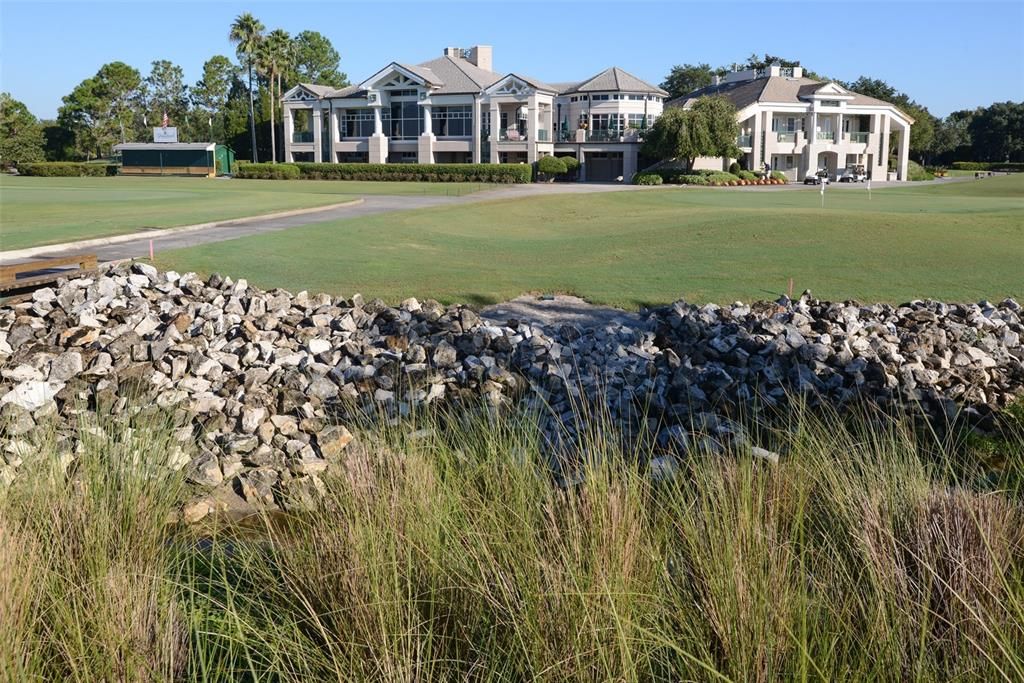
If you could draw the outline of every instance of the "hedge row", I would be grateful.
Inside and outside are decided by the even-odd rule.
[[[984,162],[956,161],[951,164],[951,168],[955,170],[982,171],[1015,172],[1024,172],[1024,163],[1020,162]]]
[[[751,172],[740,170],[738,174],[704,169],[692,171],[688,173],[677,170],[665,170],[649,172],[637,175],[658,175],[664,183],[705,186],[729,186],[783,184],[787,182],[786,176],[780,172],[773,172],[770,179],[762,179]],[[635,177],[634,182],[638,182]]]
[[[266,179],[285,180],[300,179],[300,170],[296,165],[283,163],[279,164],[271,163],[247,163],[239,165],[233,177],[245,179]]]
[[[240,164],[236,178],[262,178],[385,181],[457,182],[513,183],[528,183],[532,181],[533,169],[531,165],[521,164],[414,164],[410,163],[380,164],[356,163],[319,163],[302,162],[285,164]]]
[[[65,162],[40,162],[36,163],[23,163],[18,166],[18,175],[49,177],[76,177],[83,176],[96,177],[117,175],[118,165],[112,164]]]
[[[651,172],[642,172],[634,175],[632,180],[635,185],[662,185],[664,181],[662,177],[659,173]]]

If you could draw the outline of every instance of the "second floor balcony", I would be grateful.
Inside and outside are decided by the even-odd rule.
[[[737,145],[740,147],[751,147],[752,143],[752,135],[744,135],[742,134],[737,137]]]
[[[847,134],[851,143],[864,144],[868,144],[869,132],[851,132]]]
[[[783,143],[795,143],[797,135],[796,131],[777,131],[777,141]]]
[[[818,131],[815,138],[819,141],[830,142],[835,142],[835,131]]]
[[[295,131],[292,135],[292,143],[310,143],[314,142],[314,135],[312,131]]]

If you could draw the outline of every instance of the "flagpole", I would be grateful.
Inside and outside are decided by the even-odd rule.
[[[824,207],[825,193],[825,189],[826,183],[824,178],[820,178],[820,184],[821,206],[822,210]]]

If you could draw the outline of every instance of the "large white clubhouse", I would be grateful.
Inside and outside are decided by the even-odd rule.
[[[835,177],[836,171],[851,165],[863,165],[871,178],[878,180],[907,180],[910,128],[914,121],[892,104],[850,91],[833,82],[822,82],[804,77],[802,67],[783,67],[774,65],[762,70],[747,70],[727,74],[711,85],[666,103],[667,107],[676,106],[689,107],[697,98],[708,95],[721,95],[731,100],[737,108],[741,131],[737,144],[745,156],[741,160],[748,170],[760,170],[765,161],[775,170],[782,171],[792,180],[801,180],[821,169],[827,169],[830,176]],[[696,167],[722,169],[730,160],[702,157]],[[890,142],[894,135],[896,142],[896,162],[893,174],[888,173]]]
[[[480,45],[465,49],[448,47],[440,58],[415,65],[392,62],[357,85],[339,89],[313,84],[299,84],[283,95],[285,158],[290,161],[395,163],[531,163],[546,155],[574,156],[581,162],[580,180],[629,180],[636,170],[642,133],[661,113],[668,93],[613,66],[584,81],[571,83],[545,83],[518,73],[499,73],[492,70],[492,47]]]

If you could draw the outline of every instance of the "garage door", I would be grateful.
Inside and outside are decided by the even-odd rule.
[[[601,181],[605,182],[614,181],[623,174],[623,152],[587,152],[585,156],[586,170],[586,180],[591,181]]]

